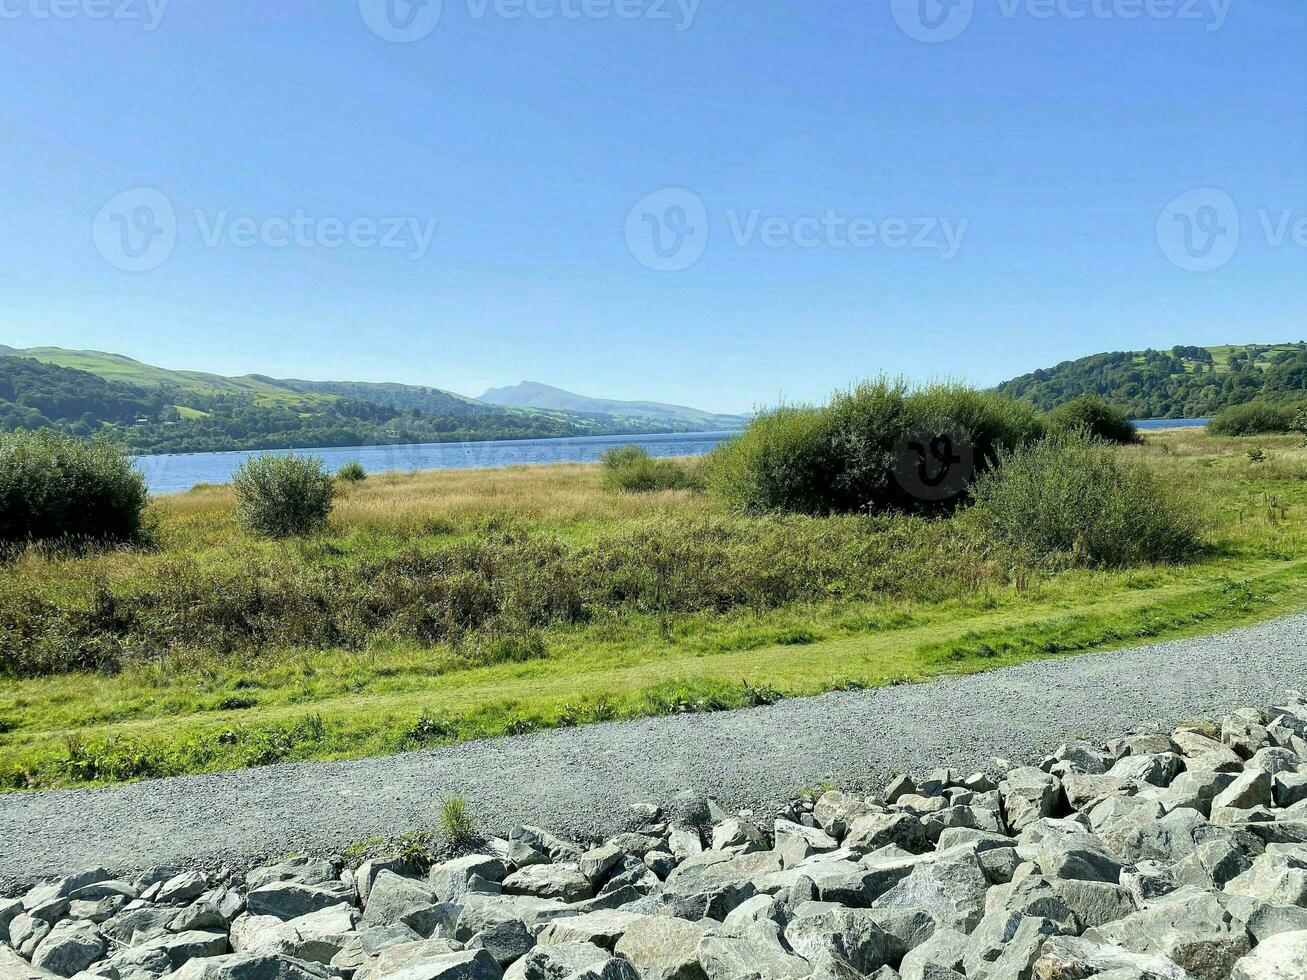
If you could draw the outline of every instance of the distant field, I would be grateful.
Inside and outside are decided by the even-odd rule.
[[[213,486],[155,501],[160,548],[76,558],[29,553],[13,561],[0,585],[0,657],[43,657],[65,673],[0,680],[0,784],[9,789],[102,782],[304,759],[379,754],[455,740],[645,714],[718,710],[830,689],[881,685],[1225,627],[1307,607],[1307,454],[1296,437],[1217,439],[1195,429],[1152,432],[1136,451],[1207,513],[1206,554],[1190,565],[1102,572],[1028,560],[980,537],[968,518],[748,518],[723,513],[708,497],[688,491],[633,496],[604,491],[597,467],[579,465],[376,476],[346,491],[323,538],[291,545],[251,542],[234,526],[230,490]]]

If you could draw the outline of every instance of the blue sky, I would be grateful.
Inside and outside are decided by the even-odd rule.
[[[861,0],[857,3],[712,0],[506,0],[444,0],[439,19],[400,0],[386,21],[385,0],[1,0],[0,140],[0,343],[99,348],[166,365],[228,373],[425,383],[470,394],[529,378],[596,395],[677,401],[725,411],[816,398],[863,376],[956,377],[982,384],[1100,350],[1303,339],[1307,258],[1307,6],[1259,0],[958,0]],[[1176,252],[1188,223],[1218,247]]]

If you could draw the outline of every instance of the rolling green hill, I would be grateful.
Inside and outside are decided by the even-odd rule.
[[[1307,400],[1307,342],[1277,344],[1220,346],[1207,348],[1178,346],[1169,350],[1102,353],[1039,370],[1000,384],[995,390],[1048,410],[1082,395],[1095,392],[1124,409],[1132,418],[1206,418],[1229,406],[1259,400],[1288,403]]]
[[[234,377],[161,368],[115,354],[44,347],[21,350],[0,346],[0,430],[52,428],[82,436],[107,434],[140,453],[221,451],[634,434],[694,430],[692,422],[622,417],[487,404],[436,388],[397,384],[281,380],[261,375]]]

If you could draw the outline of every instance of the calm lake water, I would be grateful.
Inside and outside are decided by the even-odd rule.
[[[606,450],[616,445],[638,444],[655,456],[689,456],[706,454],[732,432],[709,432],[630,436],[607,436],[574,438],[304,449],[302,453],[319,457],[333,471],[349,460],[358,460],[369,473],[458,468],[490,468],[530,464],[597,461]],[[145,475],[152,494],[183,492],[200,483],[226,483],[247,456],[266,456],[267,452],[231,452],[141,456],[135,461]],[[1181,428],[1206,424],[1207,419],[1171,420],[1142,420],[1135,423],[1143,429]]]
[[[731,432],[710,432],[628,436],[607,436],[574,438],[326,448],[299,451],[323,459],[328,469],[333,471],[346,462],[357,459],[369,473],[458,468],[490,468],[529,464],[597,461],[606,450],[616,445],[640,444],[653,456],[687,456],[707,454]],[[230,452],[140,456],[136,460],[153,494],[183,492],[200,483],[227,483],[246,457],[268,454],[264,452]]]

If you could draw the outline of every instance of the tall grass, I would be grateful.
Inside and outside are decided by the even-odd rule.
[[[611,490],[631,492],[653,492],[657,491],[702,489],[702,482],[698,474],[698,461],[686,462],[674,459],[654,458],[642,447],[630,445],[611,448],[604,453],[601,460],[605,486]]]
[[[1128,457],[1083,430],[1073,430],[1006,453],[997,468],[981,477],[972,487],[977,522],[999,538],[1042,556],[1065,554],[1087,564],[1116,567],[1148,562],[1179,561],[1193,556],[1199,545],[1199,525],[1193,500],[1182,500],[1171,487],[1142,465],[1137,457]]]

